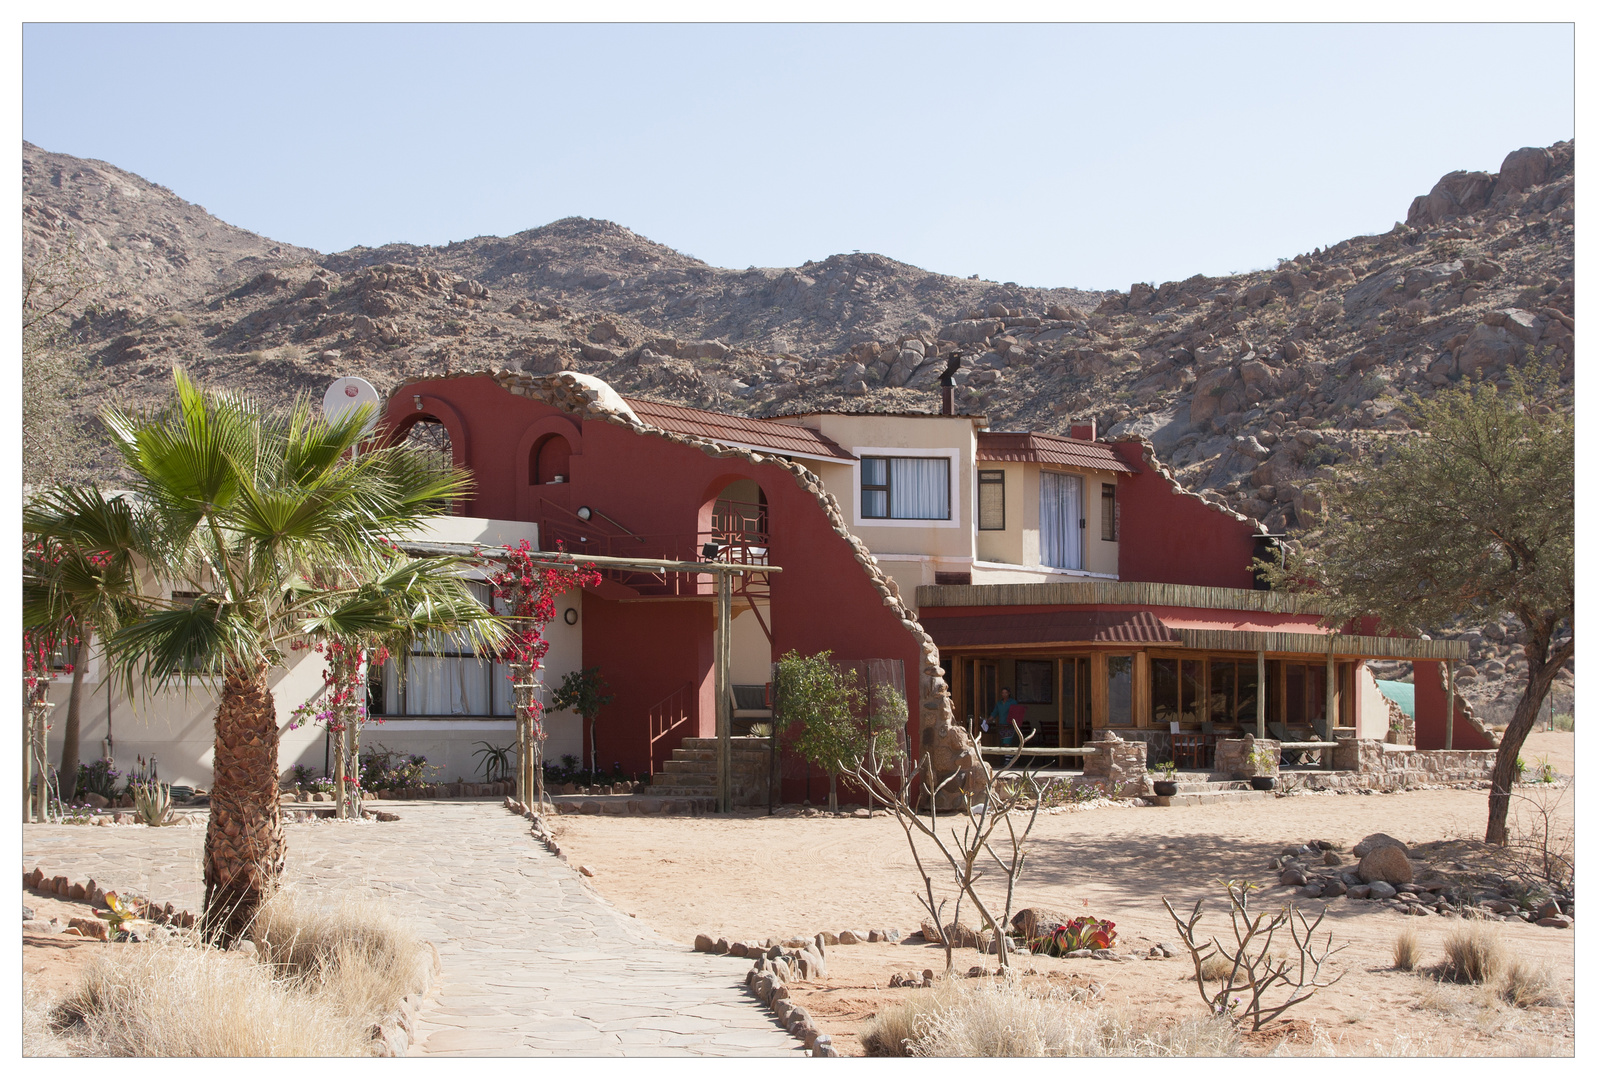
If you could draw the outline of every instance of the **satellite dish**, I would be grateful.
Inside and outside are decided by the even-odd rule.
[[[359,377],[342,377],[335,380],[325,393],[322,405],[324,414],[330,422],[337,422],[362,406],[369,405],[373,407],[370,422],[375,424],[377,417],[377,408],[381,399],[377,389],[368,381]]]

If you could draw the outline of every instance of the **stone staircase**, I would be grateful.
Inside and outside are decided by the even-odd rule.
[[[1275,798],[1274,791],[1254,791],[1247,780],[1235,780],[1224,774],[1211,774],[1205,777],[1194,774],[1176,774],[1177,794],[1170,796],[1149,795],[1144,798],[1150,806],[1182,806],[1269,800]]]
[[[689,737],[684,739],[648,787],[647,794],[652,797],[715,797],[717,739]],[[769,798],[770,759],[769,740],[763,737],[733,736],[732,741],[732,799],[735,806],[766,806]]]

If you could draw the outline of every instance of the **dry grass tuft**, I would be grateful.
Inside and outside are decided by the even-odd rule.
[[[1477,984],[1489,983],[1508,966],[1508,950],[1501,933],[1495,924],[1471,921],[1463,923],[1448,934],[1443,943],[1444,959],[1439,972],[1442,977],[1454,982]]]
[[[101,960],[86,973],[84,983],[51,1012],[58,1039],[72,1055],[124,1057],[363,1056],[370,1055],[369,1023],[353,1017],[301,983],[274,979],[269,969],[240,955],[180,941],[129,946]]]
[[[946,1005],[948,999],[952,997],[951,984],[944,983],[930,989],[909,991],[903,1001],[879,1012],[861,1034],[861,1041],[867,1057],[910,1057],[909,1044],[925,1034],[925,1019],[935,1010]]]
[[[1418,964],[1419,952],[1419,940],[1417,932],[1411,927],[1401,931],[1393,942],[1393,966],[1402,971],[1414,971]]]
[[[1519,960],[1513,960],[1503,971],[1494,988],[1504,1002],[1519,1008],[1535,1006],[1562,1006],[1567,1002],[1550,968],[1544,963]]]
[[[901,1056],[934,1057],[1146,1056],[1215,1056],[1237,1053],[1238,1043],[1232,1026],[1222,1019],[1199,1017],[1173,1024],[1118,1007],[1086,1005],[1059,991],[1031,992],[1016,978],[983,978],[947,984],[880,1015],[866,1036],[867,1051],[878,1055],[889,1038],[897,1038]]]
[[[404,995],[422,989],[432,958],[415,934],[375,902],[343,896],[320,904],[293,890],[283,890],[262,907],[252,929],[256,958],[203,945],[196,934],[164,935],[160,941],[123,947],[104,957],[87,972],[82,984],[53,1007],[24,1013],[28,1053],[45,1055],[167,1057],[282,1057],[371,1056],[370,1028],[388,1016]]]
[[[401,998],[423,986],[431,956],[409,926],[396,920],[382,903],[344,895],[329,903],[316,901],[300,890],[285,887],[259,909],[250,933],[262,962],[271,966],[280,977],[305,981],[340,1004],[349,1013],[375,1024],[394,1010]]]

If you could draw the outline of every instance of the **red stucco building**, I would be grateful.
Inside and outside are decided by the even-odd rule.
[[[912,742],[951,708],[955,723],[977,726],[1003,688],[1019,703],[1042,745],[1071,747],[1107,730],[1150,743],[1150,761],[1170,753],[1173,723],[1187,752],[1202,755],[1204,737],[1265,727],[1299,736],[1385,738],[1389,713],[1364,664],[1373,657],[1415,660],[1420,748],[1442,745],[1440,660],[1453,656],[1447,643],[1373,636],[1370,626],[1323,628],[1311,604],[1255,587],[1251,561],[1267,544],[1257,523],[1179,488],[1142,441],[1099,441],[1089,427],[1065,436],[987,430],[982,417],[948,414],[813,414],[753,419],[622,397],[591,375],[528,376],[500,371],[415,381],[393,393],[384,419],[392,436],[428,441],[474,472],[477,490],[457,515],[535,525],[540,548],[641,559],[696,559],[710,548],[720,560],[781,567],[781,573],[752,573],[733,598],[731,683],[748,688],[765,684],[773,657],[827,650],[849,668],[882,659],[903,661]],[[714,580],[705,573],[608,572],[602,584],[563,605],[584,666],[599,666],[615,695],[597,731],[597,763],[642,773],[657,771],[684,737],[714,735]],[[586,743],[573,718],[553,717],[551,757]],[[431,715],[397,699],[383,703],[388,714],[449,725],[463,713]],[[1453,739],[1461,750],[1491,745],[1460,710]],[[807,779],[788,761],[784,797],[803,798]]]

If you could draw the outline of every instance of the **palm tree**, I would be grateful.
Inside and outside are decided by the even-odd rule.
[[[210,815],[204,853],[205,933],[227,942],[243,933],[260,902],[273,891],[283,866],[285,845],[278,804],[278,724],[267,675],[293,640],[393,641],[445,631],[464,632],[475,647],[491,648],[503,638],[503,623],[478,602],[460,574],[466,559],[405,559],[387,539],[410,532],[470,490],[470,475],[404,446],[362,446],[371,410],[324,421],[303,395],[286,414],[267,414],[245,397],[201,391],[178,369],[175,403],[156,413],[132,415],[110,408],[102,414],[114,445],[136,480],[129,498],[137,555],[153,579],[182,596],[130,595],[140,612],[104,639],[107,655],[121,679],[156,690],[201,679],[219,685]],[[25,529],[49,541],[71,524],[40,512],[25,519]]]
[[[74,796],[80,752],[80,714],[86,662],[94,634],[113,632],[120,624],[136,616],[137,609],[131,598],[136,592],[137,571],[132,554],[137,547],[133,516],[121,498],[108,499],[95,489],[61,488],[49,490],[29,504],[29,516],[45,516],[61,525],[48,539],[28,543],[24,552],[24,625],[61,642],[77,639],[72,655],[72,679],[63,736],[59,773],[61,799],[69,800]]]

